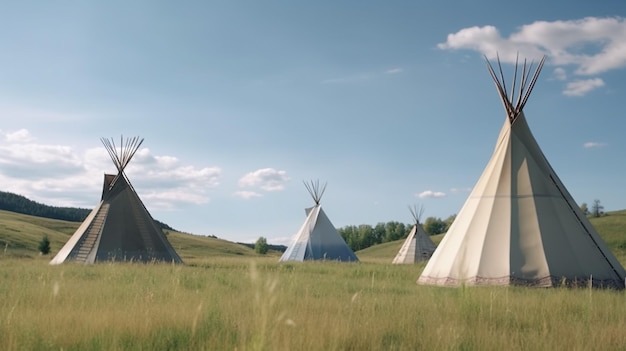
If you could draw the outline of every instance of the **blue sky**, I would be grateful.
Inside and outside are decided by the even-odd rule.
[[[626,209],[624,178],[626,174],[623,99],[626,94],[626,5],[623,1],[569,2],[567,7],[538,1],[504,4],[500,1],[442,1],[427,3],[408,1],[197,1],[175,2],[157,1],[18,2],[2,5],[0,25],[0,190],[15,192],[49,205],[92,207],[98,202],[104,173],[116,171],[98,138],[140,135],[146,140],[126,172],[152,215],[182,231],[248,242],[265,235],[271,243],[286,243],[304,221],[304,209],[314,203],[301,182],[315,178],[329,183],[321,203],[335,226],[411,220],[408,204],[423,204],[426,216],[447,217],[458,212],[490,157],[505,114],[482,57],[499,53],[509,78],[516,53],[534,60],[548,54],[546,65],[525,110],[530,127],[551,164],[578,203],[600,199],[607,210]]]

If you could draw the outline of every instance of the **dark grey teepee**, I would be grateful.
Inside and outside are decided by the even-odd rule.
[[[101,139],[105,147],[118,170],[117,175],[105,174],[101,201],[92,211],[77,230],[49,264],[56,264],[71,261],[87,264],[106,261],[132,261],[143,262],[162,261],[178,263],[182,261],[153,219],[138,196],[127,177],[124,170],[144,140],[134,137],[126,140],[121,138],[120,146],[118,151],[113,140]]]

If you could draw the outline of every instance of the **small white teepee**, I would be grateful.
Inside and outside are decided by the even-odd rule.
[[[548,287],[562,285],[575,286],[591,284],[598,287],[624,288],[625,270],[603,241],[564,186],[542,152],[527,124],[523,108],[536,82],[546,57],[543,57],[531,78],[532,64],[527,68],[525,61],[518,82],[517,78],[518,68],[516,63],[510,98],[507,92],[499,60],[499,78],[488,61],[488,68],[505,108],[507,117],[499,135],[494,151],[482,175],[419,278],[418,283],[423,284],[453,286],[464,285],[522,285]]]
[[[408,206],[415,223],[414,225],[399,251],[393,260],[392,264],[411,264],[422,261],[427,261],[432,255],[436,248],[436,246],[424,230],[420,221],[423,210],[423,207],[412,206],[414,207]]]
[[[87,264],[106,261],[126,261],[143,262],[162,261],[178,263],[183,262],[170,244],[145,207],[127,178],[124,170],[144,140],[135,137],[125,140],[122,137],[119,152],[117,150],[113,140],[101,139],[105,147],[118,170],[117,175],[105,174],[104,184],[101,201],[91,212],[72,236],[49,264],[59,264],[70,261]]]
[[[314,206],[305,210],[307,217],[304,223],[293,239],[292,242],[280,258],[279,262],[292,261],[323,260],[328,260],[352,262],[358,262],[358,259],[354,253],[349,247],[325,214],[320,204],[321,198],[327,185],[320,187],[319,181],[313,182],[311,180],[310,184],[304,183],[308,191],[315,202]]]

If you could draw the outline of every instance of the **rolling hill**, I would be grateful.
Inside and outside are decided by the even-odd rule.
[[[21,257],[35,257],[39,255],[37,247],[44,235],[48,236],[52,248],[50,258],[52,258],[65,243],[81,223],[75,222],[45,218],[27,215],[8,211],[0,210],[0,256]],[[182,233],[171,230],[165,230],[166,235],[183,260],[190,261],[217,256],[257,256],[254,250],[244,245],[217,238]],[[279,252],[270,250],[268,256],[280,256]]]
[[[0,210],[0,256],[21,257],[38,257],[37,246],[45,234],[49,237],[52,249],[50,259],[60,249],[80,224],[75,222],[38,217],[8,211]],[[248,246],[217,238],[188,234],[166,229],[167,237],[181,257],[187,262],[204,259],[216,256],[225,257],[259,256]],[[626,210],[608,212],[605,216],[597,218],[590,218],[592,223],[622,264],[626,265]],[[390,263],[402,245],[403,239],[373,246],[356,252],[360,260],[364,262],[381,263]],[[432,237],[434,242],[438,244],[444,235],[437,235]],[[281,253],[270,249],[269,256],[279,257]]]

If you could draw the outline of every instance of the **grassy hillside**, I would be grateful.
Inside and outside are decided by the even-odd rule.
[[[43,236],[47,235],[51,243],[51,259],[65,243],[78,227],[80,223],[36,217],[7,211],[0,210],[0,257],[34,257],[38,255],[37,247]],[[242,245],[220,239],[181,233],[173,231],[167,231],[168,239],[185,262],[188,263],[216,256],[256,256],[254,250]],[[270,251],[269,256],[278,256],[278,252]]]
[[[626,266],[626,210],[610,212],[605,216],[596,218],[591,218],[591,222],[603,238],[604,240],[622,264]]]
[[[76,229],[80,223],[66,221],[49,219],[0,210],[0,249],[5,255],[16,256],[32,256],[38,254],[37,247],[44,235],[48,235],[53,252],[56,253]]]
[[[400,249],[405,239],[394,241],[372,246],[368,248],[358,251],[356,253],[359,259],[364,262],[383,263],[391,263],[397,253]],[[431,238],[435,244],[439,244],[439,243],[443,237],[443,233],[438,235],[431,236]]]

